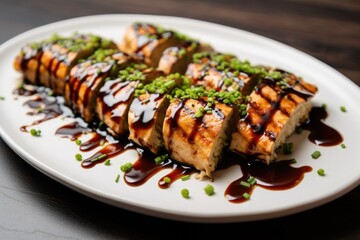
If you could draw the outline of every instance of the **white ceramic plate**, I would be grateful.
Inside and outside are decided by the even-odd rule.
[[[100,15],[67,20],[51,24],[28,31],[4,43],[0,48],[0,96],[6,97],[4,101],[0,101],[0,134],[10,147],[31,165],[52,178],[88,196],[115,206],[149,215],[178,220],[200,222],[224,222],[257,220],[287,215],[315,207],[335,199],[359,185],[360,179],[360,163],[357,156],[358,139],[360,128],[358,121],[360,117],[360,92],[358,87],[338,72],[321,62],[297,50],[277,42],[245,31],[210,23],[182,18],[144,15]],[[37,127],[42,130],[42,137],[36,138],[18,130],[20,126],[31,123],[36,117],[26,116],[27,109],[22,104],[26,98],[14,99],[12,91],[16,88],[20,75],[13,70],[12,63],[21,46],[29,42],[49,37],[54,32],[67,35],[75,31],[95,33],[119,42],[123,36],[125,28],[134,21],[143,21],[156,23],[185,33],[204,42],[208,42],[220,51],[234,53],[242,59],[247,59],[254,63],[276,66],[295,73],[319,87],[319,92],[314,99],[314,105],[327,104],[329,116],[325,122],[342,133],[347,148],[343,150],[340,146],[330,147],[319,147],[306,140],[306,134],[292,137],[297,147],[293,156],[299,161],[295,166],[309,165],[313,168],[312,172],[306,174],[304,179],[297,187],[284,191],[271,191],[256,187],[250,201],[240,204],[229,203],[224,197],[223,193],[228,184],[239,177],[240,169],[235,167],[216,173],[214,185],[216,194],[210,197],[204,194],[203,189],[208,181],[198,181],[193,178],[189,181],[177,181],[167,190],[160,189],[157,185],[158,179],[166,173],[164,171],[140,187],[131,187],[125,184],[121,177],[118,183],[113,182],[119,171],[119,165],[136,158],[133,152],[113,158],[111,166],[100,165],[88,170],[81,168],[79,162],[73,159],[78,150],[77,146],[69,140],[54,136],[55,130],[71,120],[59,118],[46,122]],[[191,197],[187,200],[181,197],[180,192],[181,188],[189,188]],[[315,150],[321,150],[322,156],[314,161],[310,155]],[[319,168],[324,168],[327,174],[322,178],[315,172]],[[338,108],[343,104],[349,112],[344,113]],[[91,152],[83,155],[89,156]]]

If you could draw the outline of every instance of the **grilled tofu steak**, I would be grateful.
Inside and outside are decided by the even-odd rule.
[[[128,132],[128,111],[133,100],[135,91],[139,84],[146,84],[162,75],[162,73],[144,64],[132,64],[125,69],[120,71],[117,77],[113,79],[106,80],[100,90],[97,98],[96,111],[100,121],[104,122],[116,135],[121,135]]]
[[[311,109],[311,104],[310,100],[317,91],[315,86],[306,82],[292,74],[281,71],[280,79],[276,80],[272,78],[264,78],[262,81],[250,95],[250,99],[248,105],[247,115],[243,118],[239,120],[236,129],[232,135],[232,140],[230,146],[230,150],[247,155],[253,155],[267,164],[271,163],[276,157],[276,149],[282,145],[288,136],[292,134],[297,126],[308,118],[308,115]]]
[[[125,34],[122,42],[119,46],[120,50],[129,53],[136,53],[142,55],[146,64],[153,67],[157,67],[161,58],[163,53],[167,48],[176,46],[181,44],[188,40],[186,36],[177,33],[173,31],[164,29],[158,26],[146,23],[133,23],[127,30]]]
[[[94,53],[95,50],[101,47],[104,48],[116,48],[116,44],[111,41],[103,39],[97,36],[89,34],[75,34],[70,37],[63,37],[56,35],[54,35],[49,39],[43,42],[37,43],[24,47],[21,52],[16,58],[14,64],[16,70],[23,72],[28,82],[37,85],[43,85],[51,88],[55,94],[64,95],[65,84],[71,68],[81,59],[85,58]]]
[[[129,139],[142,146],[147,148],[156,155],[163,146],[162,128],[166,110],[169,105],[169,100],[166,95],[176,86],[183,82],[183,77],[178,74],[173,74],[166,77],[160,77],[156,79],[151,83],[146,85],[143,87],[136,90],[134,99],[130,106],[128,115],[129,133]]]
[[[96,99],[100,89],[103,85],[106,79],[117,75],[120,69],[123,69],[132,62],[132,58],[127,54],[114,49],[99,49],[85,61],[74,66],[71,71],[68,83],[66,85],[65,101],[74,111],[82,116],[86,122],[90,122],[94,119]]]
[[[226,105],[222,103],[217,103],[213,104],[212,111],[203,112],[208,103],[205,99],[178,99],[173,100],[166,112],[166,116],[164,121],[163,130],[164,144],[171,158],[177,161],[193,166],[211,178],[211,175],[221,158],[225,146],[229,143],[232,130],[235,124],[238,119],[237,108]]]
[[[193,57],[193,63],[189,64],[185,75],[190,78],[193,84],[204,86],[207,89],[213,89],[217,91],[240,91],[244,95],[249,95],[258,81],[258,74],[256,73],[246,71],[247,69],[239,67],[241,62],[234,56],[229,54],[224,54],[212,51],[205,51],[207,52],[196,53]]]

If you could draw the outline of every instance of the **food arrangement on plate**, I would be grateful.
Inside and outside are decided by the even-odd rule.
[[[130,149],[138,151],[140,159],[123,167],[125,181],[130,185],[140,185],[163,168],[175,169],[159,181],[159,187],[166,188],[175,180],[185,178],[195,172],[198,179],[207,178],[213,181],[213,172],[230,164],[239,164],[244,175],[229,185],[225,194],[232,203],[246,201],[255,185],[261,186],[256,179],[272,184],[276,188],[289,188],[299,183],[305,173],[311,171],[311,167],[293,168],[291,159],[278,162],[277,151],[291,152],[291,144],[284,141],[301,126],[310,130],[311,121],[316,122],[323,108],[312,108],[311,100],[317,91],[317,87],[292,73],[274,67],[254,65],[231,54],[220,52],[209,45],[178,32],[147,23],[133,23],[127,30],[122,41],[117,43],[92,34],[76,34],[66,37],[55,35],[43,41],[24,46],[14,62],[15,69],[23,74],[26,84],[19,87],[16,92],[19,96],[36,94],[36,98],[25,103],[39,114],[45,114],[45,118],[21,129],[28,132],[30,127],[63,114],[57,100],[49,100],[48,95],[64,96],[64,104],[87,123],[86,127],[77,122],[59,128],[56,134],[69,136],[73,140],[78,140],[81,135],[89,132],[94,135],[90,140],[79,144],[82,151],[91,150],[99,146],[103,148],[89,158],[81,161],[84,168],[92,167]],[[329,140],[322,136],[327,146],[342,143],[342,136],[335,131]],[[267,178],[269,170],[280,178]],[[44,87],[34,88],[29,85]]]

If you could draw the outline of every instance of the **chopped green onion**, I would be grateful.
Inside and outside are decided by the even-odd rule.
[[[32,136],[37,136],[37,137],[41,135],[41,130],[32,129],[31,128],[30,133]]]
[[[165,177],[164,176],[163,181],[168,184],[169,182],[170,184],[171,180],[169,177]]]
[[[346,145],[345,144],[341,144],[341,148],[344,148],[342,149],[346,148]]]
[[[345,106],[341,106],[340,109],[342,112],[347,112],[347,110]]]
[[[111,165],[111,161],[112,160],[108,159],[104,162],[104,165],[108,166]]]
[[[296,159],[292,159],[289,161],[293,164],[297,163],[297,160]]]
[[[318,175],[321,176],[325,176],[325,172],[324,169],[321,168],[317,170]]]
[[[79,153],[78,152],[75,156],[75,159],[79,161],[83,160],[82,159],[82,155]]]
[[[194,116],[196,117],[194,118],[199,118],[203,116],[204,110],[203,106],[202,108],[201,106],[197,111]]]
[[[99,143],[100,146],[104,146],[105,142],[104,138],[103,140],[102,138]]]
[[[242,196],[244,197],[242,198],[249,199],[250,197],[250,195],[249,194],[245,192]]]
[[[181,190],[181,193],[182,197],[186,198],[187,200],[189,197],[189,190],[185,188]]]
[[[180,180],[185,181],[190,179],[190,175],[185,175],[180,178],[182,179]]]
[[[320,157],[321,155],[320,151],[314,151],[311,155],[313,159],[316,159]]]
[[[324,105],[323,103],[321,107],[325,109],[327,109],[327,104],[324,103]]]
[[[118,174],[115,180],[116,183],[118,183],[120,176],[120,174]]]
[[[238,182],[241,183],[239,184],[245,187],[250,188],[251,186],[252,185],[248,182],[242,181]]]
[[[257,181],[256,180],[253,176],[250,176],[248,180],[246,181],[252,185],[255,185]]]
[[[167,158],[168,160],[168,154],[163,154],[165,155],[157,156],[154,160],[157,165],[158,165],[165,161]]]
[[[80,146],[82,143],[83,142],[79,139],[77,139],[76,138],[75,143]]]
[[[0,95],[0,100],[5,100],[5,97],[1,96]]]
[[[292,143],[284,143],[283,146],[283,153],[286,154],[292,154],[294,144]]]
[[[128,162],[120,166],[121,171],[126,172],[132,169],[133,167],[132,163],[130,162]]]
[[[54,94],[55,93],[51,90],[49,91],[48,91],[47,95],[49,96],[53,96]]]
[[[102,159],[106,157],[108,155],[105,154],[101,154],[101,155],[91,160],[91,162],[94,162]]]
[[[204,187],[204,190],[206,194],[210,196],[214,194],[214,187],[210,184],[208,184],[208,185]]]

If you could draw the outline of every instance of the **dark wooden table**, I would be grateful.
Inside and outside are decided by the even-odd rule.
[[[34,169],[13,152],[0,137],[0,239],[158,239],[162,238],[173,239],[220,237],[229,234],[240,239],[257,239],[263,235],[270,239],[360,239],[359,205],[360,201],[360,186],[334,201],[317,208],[293,215],[270,220],[244,223],[222,224],[211,225],[207,224],[193,224],[159,219],[112,207],[84,196],[56,182]],[[294,47],[319,59],[341,72],[359,86],[360,82],[360,2],[356,0],[323,0],[261,1],[223,0],[219,1],[161,0],[156,1],[144,0],[129,1],[103,0],[64,0],[60,1],[44,0],[23,1],[11,0],[0,0],[0,44],[14,36],[32,28],[52,22],[79,16],[114,13],[134,13],[181,16],[214,22],[250,31],[279,41]],[[2,81],[7,80],[0,74]]]

